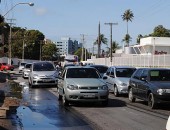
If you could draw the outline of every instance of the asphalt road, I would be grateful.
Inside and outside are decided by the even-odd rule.
[[[111,92],[109,98],[109,104],[107,107],[103,107],[101,104],[95,103],[91,104],[87,103],[74,104],[68,107],[64,107],[61,102],[58,102],[58,98],[57,89],[55,88],[29,88],[28,84],[26,80],[18,76],[17,82],[22,82],[23,94],[23,99],[21,105],[17,110],[17,114],[19,118],[20,126],[22,126],[24,130],[51,130],[55,129],[72,130],[87,130],[91,129],[102,130],[165,130],[166,124],[168,118],[170,107],[168,106],[163,106],[155,110],[149,109],[145,102],[139,101],[133,104],[128,103],[128,98],[123,96],[121,97],[115,97]]]

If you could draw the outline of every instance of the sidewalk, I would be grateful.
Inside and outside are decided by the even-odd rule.
[[[10,96],[10,90],[11,92],[10,86],[8,80],[9,78],[10,80],[9,73],[6,73],[0,72],[0,130],[17,130],[16,126],[12,124],[12,123],[11,119],[12,120],[10,115],[16,113],[16,109],[19,105],[19,103],[16,98]]]

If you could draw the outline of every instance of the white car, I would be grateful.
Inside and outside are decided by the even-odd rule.
[[[110,66],[104,75],[103,74],[103,79],[105,79],[105,83],[106,82],[108,86],[110,91],[113,91],[115,96],[119,96],[119,94],[128,94],[128,89],[129,81],[131,76],[134,72],[136,69],[135,67],[123,66],[111,66],[111,68]]]
[[[74,102],[101,102],[105,107],[108,103],[108,98],[109,92],[108,87],[96,69],[92,67],[76,66],[71,66],[64,68],[63,72],[59,75],[58,84],[58,88],[59,100],[63,100],[63,104],[65,105],[69,105],[69,103]]]
[[[30,72],[30,68],[32,64],[33,63],[29,63],[25,64],[25,66],[23,70],[22,77],[25,78],[23,79],[28,78]]]
[[[26,63],[27,62],[21,62],[19,65],[19,72],[20,74],[23,70]]]
[[[29,82],[29,84],[31,87],[43,85],[47,86],[51,85],[52,86],[56,86],[57,88],[58,78],[58,72],[55,67],[53,63],[51,62],[44,61],[41,61],[37,62],[33,62],[30,69],[30,73],[28,78]]]

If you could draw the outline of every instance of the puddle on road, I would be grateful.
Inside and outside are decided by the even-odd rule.
[[[25,103],[23,98],[27,98],[27,97],[29,93],[29,85],[24,82],[19,83],[11,82],[10,85],[10,94],[18,98],[19,99],[21,99],[20,105],[17,109],[16,117],[14,123],[15,121],[15,125],[20,127],[21,128],[25,130],[57,130],[56,126],[53,124],[56,124],[56,120],[53,120],[49,119],[43,115],[43,114],[32,111],[29,107],[26,106],[29,104]],[[24,94],[24,97],[21,95]]]
[[[49,130],[57,130],[56,126],[51,124],[55,124],[56,123],[56,119],[55,121],[53,121],[47,118],[43,115],[39,113],[33,112],[32,111],[30,108],[23,106],[22,106],[18,108],[17,111],[17,115],[22,123],[24,130],[31,130],[29,129],[33,130],[34,129],[39,130],[37,129],[42,130],[42,129],[44,130],[48,129]]]

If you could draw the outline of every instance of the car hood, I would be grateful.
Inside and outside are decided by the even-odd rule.
[[[52,75],[57,71],[35,71],[34,73],[33,71],[33,76],[35,74],[39,76],[48,76]]]
[[[129,82],[130,78],[118,77],[117,78],[116,76],[115,81],[124,83],[129,84]]]
[[[98,86],[106,85],[102,79],[90,78],[84,78],[86,79],[82,78],[68,78],[70,79],[66,79],[66,83],[68,84],[80,86],[90,86],[92,87],[95,86],[93,87]]]
[[[164,81],[160,82],[150,82],[151,84],[159,88],[166,89],[170,89],[170,81],[165,82],[167,81]]]

